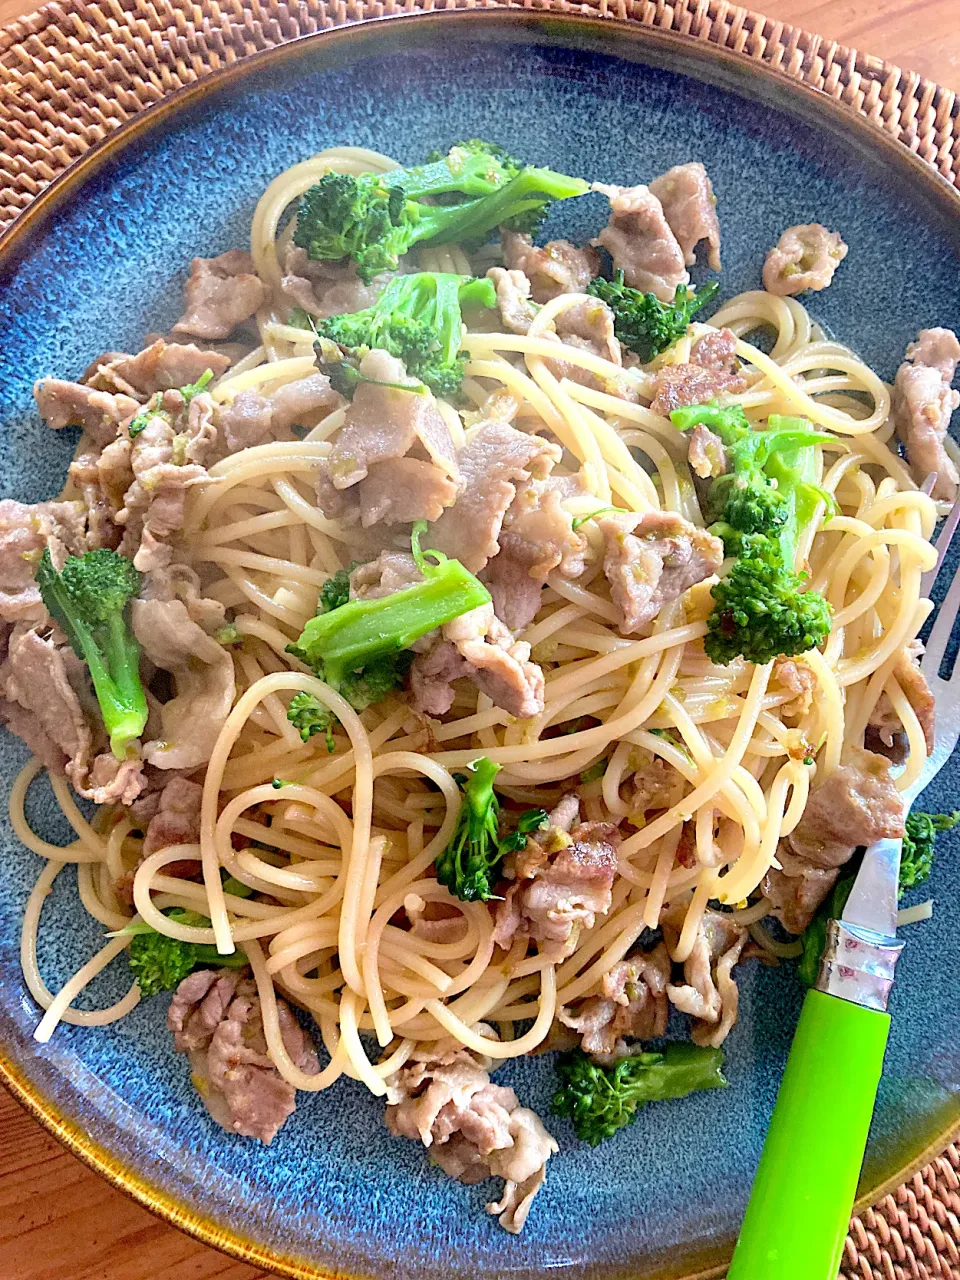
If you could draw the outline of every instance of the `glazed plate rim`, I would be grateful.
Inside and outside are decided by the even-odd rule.
[[[0,278],[77,190],[117,157],[205,98],[273,66],[297,61],[315,49],[359,46],[359,56],[404,50],[406,39],[416,43],[454,28],[460,37],[496,38],[605,53],[626,60],[668,69],[759,102],[767,101],[808,123],[828,119],[863,150],[881,158],[887,169],[912,179],[920,191],[960,230],[960,193],[933,168],[891,135],[845,104],[765,63],[685,34],[646,27],[621,19],[503,9],[475,9],[385,16],[313,33],[249,56],[181,88],[130,119],[72,163],[28,207],[0,237]],[[240,1260],[298,1280],[344,1280],[344,1274],[271,1249],[219,1225],[215,1220],[183,1206],[169,1189],[159,1187],[120,1160],[45,1094],[5,1052],[0,1042],[0,1082],[59,1141],[97,1173],[152,1212],[201,1241]],[[960,1117],[955,1117],[910,1161],[857,1199],[855,1213],[875,1203],[913,1175],[960,1135]],[[726,1272],[726,1264],[687,1276],[685,1280],[712,1280]]]

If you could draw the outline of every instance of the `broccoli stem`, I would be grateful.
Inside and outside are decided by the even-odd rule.
[[[450,559],[435,550],[421,555],[424,581],[383,597],[370,600],[351,600],[328,613],[318,615],[308,621],[294,650],[312,665],[322,664],[324,678],[335,688],[354,672],[375,660],[385,658],[407,649],[421,636],[492,600],[485,586],[458,561]]]
[[[590,190],[588,182],[546,169],[527,167],[494,192],[456,205],[444,206],[419,206],[414,242],[439,245],[480,239],[500,225],[541,210],[546,203],[584,194]]]

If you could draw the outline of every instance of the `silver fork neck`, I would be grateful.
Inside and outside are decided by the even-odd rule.
[[[826,944],[816,985],[816,989],[870,1009],[885,1011],[893,982],[895,966],[904,944],[895,938],[884,936],[862,926],[831,919],[827,925]]]

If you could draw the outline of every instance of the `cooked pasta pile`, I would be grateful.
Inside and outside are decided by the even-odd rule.
[[[795,954],[799,946],[761,923],[771,906],[759,890],[782,839],[798,826],[813,784],[837,771],[846,744],[861,745],[871,714],[886,693],[907,737],[910,752],[896,787],[910,787],[927,758],[923,725],[893,669],[929,613],[920,577],[936,563],[930,540],[939,511],[892,446],[891,389],[850,350],[823,335],[797,299],[757,291],[738,295],[648,365],[616,366],[581,346],[563,345],[565,365],[632,388],[630,400],[557,374],[555,321],[585,296],[567,292],[541,306],[528,332],[467,332],[464,405],[440,404],[456,447],[492,406],[510,404],[513,425],[558,441],[564,455],[553,475],[581,475],[581,488],[566,507],[581,518],[603,508],[670,511],[705,526],[682,433],[649,406],[658,369],[686,361],[697,338],[725,326],[732,331],[748,389],[727,398],[757,424],[774,414],[800,415],[822,431],[817,483],[837,501],[805,530],[796,559],[834,611],[828,639],[803,656],[815,696],[799,700],[776,663],[713,665],[703,652],[712,578],[664,606],[645,636],[623,636],[602,567],[600,534],[587,519],[588,569],[576,582],[551,572],[536,618],[521,634],[545,674],[544,710],[515,720],[472,684],[459,686],[449,713],[427,719],[398,693],[359,712],[287,650],[316,611],[320,587],[355,558],[358,529],[319,513],[314,482],[346,411],[327,412],[299,438],[244,448],[210,467],[210,482],[190,489],[181,555],[234,620],[237,697],[204,772],[199,846],[163,847],[140,861],[142,835],[119,807],[84,820],[63,777],[50,778],[77,839],[64,849],[46,844],[26,825],[23,797],[41,765],[33,760],[14,784],[10,808],[19,839],[46,861],[24,917],[23,966],[30,992],[45,1011],[36,1036],[46,1041],[59,1021],[100,1026],[125,1016],[140,998],[137,986],[110,1008],[88,1013],[72,1006],[84,986],[126,947],[129,936],[116,936],[55,995],[42,980],[43,901],[65,865],[76,864],[82,905],[108,930],[122,930],[131,917],[114,886],[134,866],[133,903],[139,919],[171,938],[245,951],[257,985],[269,1058],[296,1089],[325,1091],[344,1073],[382,1096],[397,1069],[430,1044],[454,1042],[495,1063],[545,1045],[559,1013],[599,990],[603,978],[671,908],[678,922],[671,960],[688,960],[707,904],[719,903],[767,958]],[[462,798],[457,775],[481,755],[501,766],[496,785],[504,805],[551,809],[575,789],[587,821],[617,824],[621,839],[610,907],[559,961],[518,935],[506,950],[495,945],[491,905],[456,899],[435,878],[433,861],[452,839]],[[214,402],[225,407],[244,389],[266,394],[315,370],[314,333],[290,324],[279,289],[291,204],[326,172],[377,173],[394,167],[384,155],[341,147],[298,164],[269,185],[252,220],[251,250],[257,274],[274,292],[257,314],[260,344],[211,385]],[[315,1074],[299,1068],[285,1046],[278,1017],[277,992],[313,1018],[330,1060]],[[685,781],[678,799],[646,816],[633,807],[629,783],[639,768],[660,759]],[[285,713],[291,694],[309,692],[336,715],[335,750],[329,755],[322,735],[304,741]],[[454,247],[419,250],[419,269],[481,275],[490,258]],[[406,926],[428,903],[463,918],[456,940],[433,940]],[[203,881],[170,875],[170,864],[201,857]],[[165,914],[172,906],[201,912],[211,927],[178,923]],[[248,898],[224,890],[221,870],[255,892]],[[410,548],[397,531],[388,545]]]

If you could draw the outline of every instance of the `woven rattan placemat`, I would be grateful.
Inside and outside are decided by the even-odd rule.
[[[436,9],[498,7],[496,0],[330,0],[68,0],[54,3],[0,30],[0,229],[4,230],[60,172],[119,125],[176,90],[246,56],[306,34],[366,18]],[[897,138],[960,188],[960,98],[951,91],[880,60],[719,0],[592,0],[578,5],[565,0],[523,0],[525,9],[584,13],[682,33],[697,41],[709,42],[777,68],[839,100]],[[902,1186],[851,1221],[840,1280],[960,1280],[960,1145],[952,1145]]]

